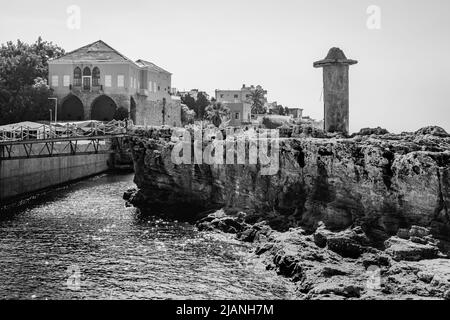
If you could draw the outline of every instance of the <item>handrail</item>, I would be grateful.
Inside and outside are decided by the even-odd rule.
[[[30,140],[35,141],[62,138],[76,138],[126,134],[128,130],[133,127],[132,121],[128,120],[120,121],[114,120],[107,123],[92,122],[88,127],[78,127],[77,125],[68,123],[64,126],[50,125],[43,125],[35,128],[31,128],[28,126],[22,126],[9,130],[4,130],[0,129],[0,142]]]

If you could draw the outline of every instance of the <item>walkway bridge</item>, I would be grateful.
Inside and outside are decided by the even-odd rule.
[[[26,126],[22,125],[18,126],[13,125],[0,127],[0,161],[33,158],[40,158],[77,155],[104,154],[110,154],[122,151],[123,138],[127,137],[129,129],[133,126],[131,122],[123,121],[114,121],[107,123],[92,121],[74,123]]]

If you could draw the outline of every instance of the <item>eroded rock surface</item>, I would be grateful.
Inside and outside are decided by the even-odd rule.
[[[223,208],[227,211],[246,211],[253,223],[265,220],[275,230],[287,230],[291,227],[301,226],[309,232],[315,231],[322,220],[327,230],[343,231],[352,226],[359,226],[369,240],[380,248],[389,237],[397,235],[400,229],[410,229],[413,225],[430,229],[430,233],[438,240],[442,251],[450,239],[450,137],[442,128],[428,127],[413,133],[405,133],[398,135],[374,131],[367,135],[357,135],[350,138],[302,138],[280,139],[280,169],[276,175],[262,176],[260,165],[175,165],[170,157],[175,143],[170,141],[170,131],[158,132],[139,131],[129,142],[132,150],[136,172],[135,181],[139,189],[129,197],[129,201],[144,211],[157,206],[157,212],[167,210],[168,214],[178,213],[177,219],[184,217],[189,218],[198,213]],[[355,257],[364,253],[364,244],[350,234],[329,238],[330,246],[335,247],[335,251],[344,250],[349,257]]]
[[[283,232],[274,231],[266,224],[261,222],[254,225],[246,223],[244,213],[231,217],[226,215],[222,210],[199,221],[196,225],[202,230],[230,230],[230,228],[243,230],[235,234],[238,239],[254,243],[254,254],[258,256],[268,269],[290,279],[295,283],[297,299],[449,299],[450,281],[450,260],[445,258],[434,246],[431,255],[428,247],[417,247],[418,243],[397,237],[388,239],[386,248],[377,249],[371,246],[366,236],[360,227],[337,232],[328,231],[322,223],[315,233],[311,234],[299,227]],[[405,231],[409,234],[418,235],[429,240],[427,246],[431,247],[435,240],[429,236],[429,229],[414,227]],[[401,254],[392,247],[399,245]]]

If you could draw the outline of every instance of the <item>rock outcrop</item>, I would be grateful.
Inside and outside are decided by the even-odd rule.
[[[410,240],[397,237],[392,237],[386,241],[386,248],[375,248],[370,245],[367,237],[360,227],[337,232],[328,231],[321,222],[315,233],[311,234],[299,227],[283,232],[274,231],[266,223],[249,224],[245,222],[245,214],[240,213],[236,216],[227,216],[222,210],[201,220],[197,224],[200,230],[212,231],[217,230],[236,233],[236,239],[254,243],[254,253],[266,267],[284,277],[291,279],[295,284],[298,299],[449,299],[450,281],[450,259],[445,259],[438,249],[432,245],[436,240],[429,236],[429,230],[414,226],[407,232],[415,235],[419,228],[421,237],[426,237],[430,243],[426,247]],[[394,251],[393,246],[398,246]]]
[[[363,253],[365,239],[358,239],[358,232],[363,231],[372,244],[383,246],[385,241],[402,230],[416,226],[429,228],[432,235],[440,241],[441,249],[450,239],[450,137],[442,128],[431,127],[421,129],[415,133],[389,134],[382,131],[383,135],[357,135],[350,138],[302,138],[280,139],[279,170],[274,176],[261,175],[262,165],[201,165],[173,164],[171,153],[176,142],[170,141],[170,132],[165,129],[163,134],[141,130],[129,141],[133,156],[138,191],[129,195],[130,202],[144,211],[176,213],[178,218],[199,219],[198,213],[224,208],[226,212],[247,211],[247,221],[253,223],[265,220],[275,230],[286,230],[290,227],[301,226],[309,232],[316,231],[321,220],[329,231],[342,231],[354,226],[362,229],[338,237],[322,235],[330,246],[342,249],[350,256],[357,256]],[[400,244],[398,239],[392,246],[394,251]]]

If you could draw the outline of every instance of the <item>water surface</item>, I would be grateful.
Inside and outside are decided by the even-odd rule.
[[[192,226],[186,223],[160,220],[149,217],[143,217],[133,208],[126,208],[122,196],[123,192],[134,185],[132,175],[121,175],[105,174],[39,195],[23,204],[3,210],[0,221],[0,298],[7,299],[284,299],[292,297],[292,283],[265,269],[263,265],[252,257],[249,245],[234,240],[232,236],[218,233],[199,232]]]

